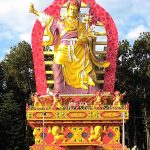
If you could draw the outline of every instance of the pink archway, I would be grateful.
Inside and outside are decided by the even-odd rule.
[[[107,47],[107,51],[106,60],[110,62],[111,66],[107,69],[106,70],[104,77],[104,86],[103,90],[113,92],[114,90],[115,81],[116,75],[116,62],[117,58],[118,42],[118,34],[117,29],[113,20],[110,15],[106,12],[106,10],[96,3],[95,0],[81,0],[85,3],[90,5],[91,9],[90,13],[93,17],[93,22],[97,22],[98,21],[102,22],[107,34],[107,38],[108,42]],[[37,92],[41,95],[42,95],[46,94],[47,88],[47,84],[45,70],[45,65],[44,61],[43,48],[41,45],[43,37],[43,33],[44,29],[41,25],[38,20],[37,20],[34,25],[32,32],[32,51],[34,66],[36,85]],[[60,13],[59,15],[60,10],[63,5],[63,4],[67,2],[67,0],[54,0],[52,4],[47,7],[44,11],[46,13],[52,16],[56,17],[60,17]]]

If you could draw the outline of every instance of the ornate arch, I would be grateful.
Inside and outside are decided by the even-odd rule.
[[[103,25],[106,31],[107,35],[107,49],[106,60],[110,62],[111,64],[109,68],[105,70],[104,81],[104,85],[103,90],[106,91],[112,92],[114,91],[116,68],[117,53],[118,45],[118,34],[117,29],[113,20],[106,10],[96,3],[95,0],[82,0],[85,4],[89,4],[91,8],[90,13],[93,17],[93,23],[95,23],[99,20]],[[37,20],[34,25],[32,32],[32,51],[34,66],[35,77],[36,85],[37,92],[41,95],[42,95],[46,94],[47,88],[47,84],[45,70],[45,65],[44,61],[43,48],[41,45],[43,37],[44,28],[41,25],[38,20]],[[57,17],[59,18],[60,16],[59,12],[63,4],[67,2],[67,0],[54,0],[52,4],[47,7],[44,11],[46,13],[52,16]]]

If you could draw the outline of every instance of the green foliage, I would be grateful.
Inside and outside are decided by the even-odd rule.
[[[0,117],[0,149],[5,150],[23,150],[28,149],[29,143],[32,142],[32,138],[31,134],[32,130],[30,131],[26,131],[26,100],[30,98],[31,92],[35,90],[35,85],[33,73],[33,65],[31,51],[31,46],[27,43],[23,41],[18,44],[18,45],[11,48],[10,52],[11,53],[6,55],[5,59],[0,63]],[[28,138],[27,134],[31,136]]]
[[[0,149],[5,150],[21,150],[25,149],[26,142],[25,125],[25,121],[24,116],[22,112],[21,107],[16,102],[16,98],[13,92],[11,91],[8,93],[3,95],[3,102],[1,103],[0,110],[0,130],[1,128],[0,134],[1,132],[0,141]]]
[[[119,43],[119,48],[118,61],[117,76],[116,89],[118,89],[123,92],[126,91],[127,93],[124,99],[124,101],[128,101],[130,105],[130,118],[129,120],[127,129],[129,138],[128,139],[128,145],[133,148],[133,145],[138,145],[139,149],[141,150],[145,150],[146,148],[146,128],[145,124],[148,120],[149,116],[145,115],[144,109],[145,107],[146,114],[150,114],[150,110],[146,109],[150,104],[150,74],[149,76],[150,68],[150,33],[142,33],[138,39],[134,42],[133,46],[132,48],[127,40],[120,42]],[[144,147],[143,149],[143,145],[145,145]]]
[[[4,81],[3,83],[4,76],[3,69],[1,63],[0,64],[0,103],[2,100],[3,87]]]
[[[134,43],[133,48],[130,46],[128,41],[123,41],[119,43],[119,50],[117,76],[117,85],[119,85],[119,89],[120,88],[127,91],[129,97],[130,96],[131,96],[135,98],[145,99],[150,95],[150,78],[149,73],[150,67],[150,33],[143,33]]]
[[[25,93],[27,94],[31,92],[31,90],[33,90],[35,89],[35,85],[33,73],[33,65],[31,51],[31,46],[27,43],[24,40],[22,43],[21,41],[18,45],[11,48],[10,54],[7,54],[3,62],[2,61],[3,68],[5,72],[5,77],[8,78],[12,77],[15,81],[16,82],[18,87]]]

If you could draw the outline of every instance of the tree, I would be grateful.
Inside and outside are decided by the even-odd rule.
[[[3,84],[4,74],[1,62],[0,64],[0,104],[2,102],[3,88]]]
[[[0,135],[1,133],[0,140],[0,149],[5,150],[25,150],[26,141],[25,122],[24,116],[20,107],[19,104],[16,103],[16,98],[17,98],[13,92],[14,91],[10,91],[9,93],[3,95],[3,101],[0,107]]]
[[[32,90],[34,91],[35,90],[35,86],[33,70],[33,64],[32,59],[31,46],[27,43],[24,41],[22,42],[20,42],[17,46],[11,47],[10,54],[7,54],[3,62],[2,61],[3,68],[5,72],[5,76],[6,78],[10,78],[10,77],[14,79],[17,85],[26,95],[28,97]]]
[[[0,88],[1,86],[0,93],[1,102],[0,111],[0,127],[1,125],[0,132],[1,135],[0,140],[0,149],[7,150],[7,149],[12,150],[16,149],[17,150],[23,150],[28,149],[28,145],[26,141],[31,141],[30,139],[28,140],[26,136],[26,100],[30,97],[31,93],[31,92],[35,90],[35,85],[33,71],[32,55],[31,50],[31,46],[27,43],[23,41],[23,42],[18,43],[18,45],[11,48],[10,53],[6,55],[5,59],[1,62],[0,67]]]
[[[138,146],[140,150],[145,149],[149,146],[147,146],[145,141],[146,137],[146,132],[144,131],[148,128],[145,125],[146,121],[148,124],[148,120],[149,116],[148,115],[150,111],[147,109],[150,105],[150,78],[149,73],[150,69],[150,33],[142,33],[138,39],[134,42],[133,47],[130,46],[129,41],[125,40],[119,43],[118,63],[116,88],[121,90],[122,92],[126,91],[127,93],[126,97],[124,99],[130,103],[130,118],[128,123],[129,143],[130,147],[133,147],[133,145],[137,145]],[[147,111],[146,112],[146,116],[145,117],[145,113],[143,110]]]

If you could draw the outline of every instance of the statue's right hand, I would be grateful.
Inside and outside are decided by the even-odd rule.
[[[35,13],[35,11],[34,4],[32,2],[29,7],[29,12],[31,13]]]
[[[77,41],[79,44],[84,44],[88,43],[88,40],[86,36],[80,36]]]

